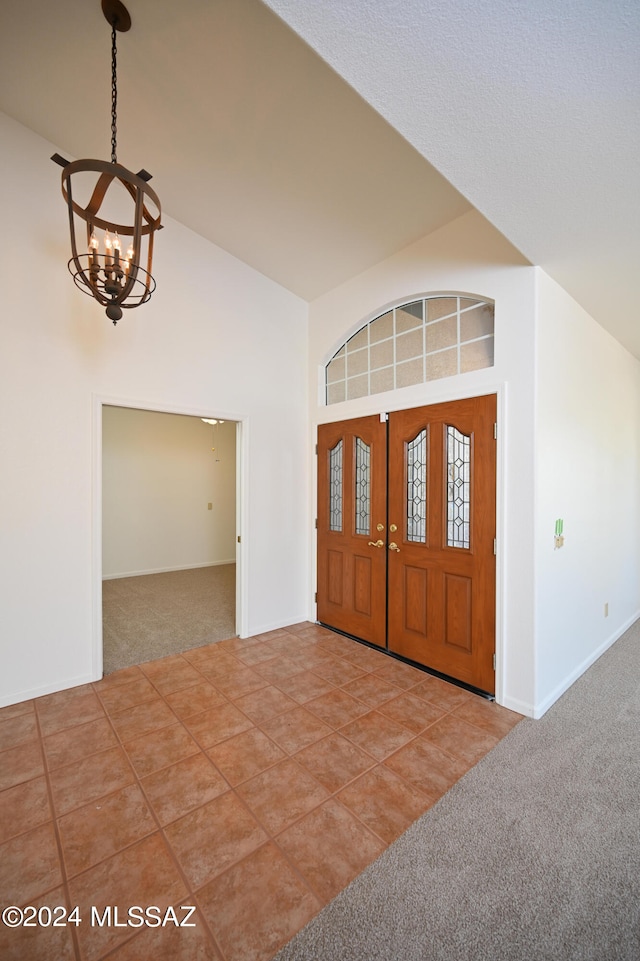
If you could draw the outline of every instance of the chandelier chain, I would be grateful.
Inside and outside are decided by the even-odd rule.
[[[116,28],[115,23],[112,26],[112,87],[111,132],[111,163],[117,163],[117,68],[116,59],[117,55],[116,36]]]

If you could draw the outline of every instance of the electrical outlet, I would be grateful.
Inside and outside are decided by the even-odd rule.
[[[207,508],[210,512],[212,509],[212,502],[209,502],[207,506]]]

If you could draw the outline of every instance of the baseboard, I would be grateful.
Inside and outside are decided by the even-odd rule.
[[[638,611],[611,635],[566,678],[540,703],[536,704],[533,718],[540,719],[558,699],[609,649],[640,617],[640,611]]]
[[[244,634],[238,635],[242,638],[251,637],[277,630],[281,630],[296,624],[307,622],[313,624],[305,614],[300,615],[284,621],[281,620],[257,626],[253,626],[251,630]]]
[[[30,689],[14,694],[0,695],[0,707],[10,706],[16,704],[35,698],[65,690],[95,681],[95,679],[91,674],[87,674],[62,681],[55,682]]]
[[[165,573],[219,566],[227,565],[236,563],[235,555],[232,559],[228,559],[211,562],[167,567],[105,575],[102,578],[103,581],[108,580],[150,575],[161,573]]]
[[[518,699],[509,697],[505,697],[505,699],[498,702],[499,704],[507,709],[515,712],[529,718],[534,718],[535,707],[528,702],[524,702]]]

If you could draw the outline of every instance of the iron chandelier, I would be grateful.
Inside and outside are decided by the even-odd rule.
[[[125,6],[118,0],[102,0],[103,13],[112,30],[112,86],[111,161],[89,160],[68,161],[55,153],[51,159],[62,166],[62,192],[68,207],[72,256],[67,264],[77,287],[105,307],[107,316],[115,325],[122,316],[122,310],[136,307],[148,301],[156,286],[152,273],[154,231],[161,228],[161,211],[159,199],[148,183],[152,175],[143,169],[135,174],[117,162],[117,60],[116,31],[125,32],[131,28],[131,18]],[[78,198],[87,197],[86,183],[93,184],[86,205]],[[86,253],[82,246],[82,235],[86,230]],[[121,223],[125,208],[129,223]],[[78,189],[72,191],[72,177]],[[129,215],[133,201],[133,216]],[[103,231],[102,246],[99,233]],[[80,241],[76,235],[77,224]]]

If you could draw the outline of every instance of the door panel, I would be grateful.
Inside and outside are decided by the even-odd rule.
[[[494,395],[390,413],[387,425],[377,415],[318,427],[318,621],[488,692],[494,693],[495,607],[495,531],[496,461],[494,431],[497,399]]]
[[[469,653],[471,649],[471,594],[472,582],[471,578],[453,574],[445,573],[444,577],[445,605],[445,640],[448,645],[453,645]]]
[[[327,550],[327,564],[328,568],[327,583],[327,594],[329,602],[333,605],[342,606],[344,602],[343,590],[344,586],[344,572],[343,553],[338,550]]]
[[[334,424],[320,425],[318,433],[318,620],[376,645],[386,647],[386,477],[387,471],[386,426],[377,415]]]
[[[389,522],[397,527],[396,548],[388,550],[388,649],[488,692],[494,691],[493,655],[495,648],[495,443],[493,429],[496,412],[495,395],[389,414]]]
[[[427,588],[428,580],[428,572],[423,568],[404,565],[404,595],[406,602],[404,606],[404,626],[405,630],[426,638],[427,634],[428,614],[428,592]]]
[[[370,617],[372,609],[372,581],[373,575],[371,558],[356,555],[354,559],[354,608],[357,613]]]

